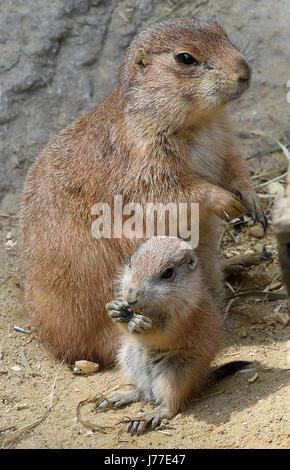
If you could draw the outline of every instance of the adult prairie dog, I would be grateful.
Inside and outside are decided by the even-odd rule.
[[[70,362],[81,358],[95,361],[106,367],[113,362],[118,344],[118,330],[107,314],[104,306],[113,295],[112,283],[116,270],[141,242],[126,238],[93,238],[91,230],[95,217],[91,212],[96,203],[108,203],[113,214],[114,195],[121,195],[124,203],[199,203],[199,245],[197,251],[208,287],[217,300],[221,297],[223,286],[223,276],[217,251],[218,217],[235,217],[247,212],[267,226],[260,202],[251,184],[246,164],[235,144],[225,104],[239,97],[249,87],[251,72],[244,56],[234,47],[221,27],[208,19],[176,18],[163,21],[148,27],[135,38],[128,49],[121,68],[119,83],[110,96],[91,113],[84,116],[65,129],[47,145],[30,169],[26,179],[22,201],[19,248],[22,267],[26,304],[39,334],[57,356]]]
[[[102,400],[102,396],[97,397],[98,402],[97,409],[101,410],[113,404],[117,408],[123,405],[143,400],[152,400],[157,406],[152,412],[144,413],[131,421],[128,432],[140,434],[148,429],[154,429],[163,418],[170,418],[187,405],[189,400],[200,393],[204,385],[235,371],[249,363],[241,361],[231,363],[211,372],[211,363],[219,350],[223,334],[221,318],[209,294],[202,276],[201,268],[196,254],[189,243],[177,238],[168,237],[160,238],[154,237],[142,244],[133,254],[130,261],[124,268],[119,280],[118,299],[106,305],[109,315],[119,326],[122,333],[120,349],[118,355],[119,363],[127,380],[136,387],[131,391],[114,391]]]

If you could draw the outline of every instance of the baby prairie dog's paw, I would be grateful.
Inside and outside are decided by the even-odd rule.
[[[131,308],[122,302],[117,300],[115,300],[111,302],[106,304],[106,308],[108,312],[108,314],[112,319],[113,321],[118,322],[122,322],[129,323],[133,316],[133,312]]]
[[[214,191],[209,195],[210,199],[210,204],[214,213],[220,218],[225,219],[239,217],[244,214],[246,214],[247,210],[245,206],[239,198],[234,194],[222,188],[216,187]]]
[[[152,326],[152,321],[147,317],[141,313],[134,313],[133,317],[131,319],[128,324],[128,329],[132,332],[130,333],[139,334],[151,328]]]

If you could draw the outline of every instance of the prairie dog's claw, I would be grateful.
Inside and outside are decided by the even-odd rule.
[[[264,213],[260,200],[255,190],[252,186],[248,186],[243,190],[240,189],[233,192],[236,194],[238,194],[241,200],[246,207],[248,215],[252,218],[254,225],[257,221],[261,223],[263,229],[266,234],[267,224],[267,218]]]
[[[245,206],[241,200],[231,192],[224,190],[222,190],[221,194],[217,194],[217,198],[214,202],[213,208],[216,215],[222,219],[229,220],[236,217],[240,217],[245,214],[247,210]]]
[[[150,412],[140,413],[130,421],[127,431],[131,436],[135,435],[139,435],[147,431],[151,431],[155,430],[158,425],[162,422],[162,419],[168,419],[172,418],[173,414],[169,412],[167,408],[161,405],[160,405]]]

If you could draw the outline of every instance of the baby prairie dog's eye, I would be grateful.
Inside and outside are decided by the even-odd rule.
[[[191,54],[184,52],[185,53],[181,53],[176,56],[176,61],[181,64],[187,66],[191,66],[198,65],[199,63]]]
[[[161,274],[161,278],[165,279],[169,279],[173,277],[174,272],[174,268],[168,268]]]

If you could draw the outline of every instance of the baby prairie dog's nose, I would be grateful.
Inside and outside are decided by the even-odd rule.
[[[137,303],[139,295],[139,293],[138,289],[131,287],[130,287],[126,289],[125,294],[125,299],[129,305],[133,305]]]
[[[238,58],[236,64],[236,70],[238,74],[240,80],[249,80],[251,76],[251,69],[250,67],[244,58]]]

